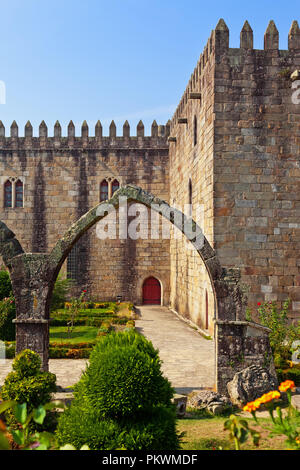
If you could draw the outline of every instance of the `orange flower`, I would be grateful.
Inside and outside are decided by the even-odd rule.
[[[243,408],[243,412],[244,411],[252,412],[255,411],[259,408],[260,404],[255,401],[247,403]]]
[[[280,398],[280,393],[277,391],[270,391],[258,399],[259,400],[261,404],[267,403],[273,400],[273,399]]]
[[[295,385],[294,381],[289,380],[285,380],[287,381],[281,383],[279,387],[279,389],[281,392],[285,392],[290,389],[295,388]]]

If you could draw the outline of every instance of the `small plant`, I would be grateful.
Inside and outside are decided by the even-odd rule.
[[[293,341],[299,337],[300,333],[300,322],[296,326],[289,324],[288,315],[288,311],[290,303],[290,299],[287,299],[283,304],[282,308],[280,311],[275,302],[267,302],[263,304],[258,303],[258,313],[261,324],[271,329],[270,337],[270,343],[273,353],[280,352],[287,346],[290,350]]]
[[[86,293],[85,289],[81,294],[79,298],[72,298],[71,303],[70,301],[69,307],[67,311],[69,315],[69,321],[67,322],[68,332],[69,338],[74,328],[74,324],[79,314],[79,313],[83,306],[83,299]]]
[[[233,441],[235,446],[235,450],[240,450],[241,448],[240,446],[248,440],[249,435],[252,437],[253,443],[257,447],[259,444],[260,434],[255,430],[249,427],[248,423],[246,420],[236,416],[237,415],[231,415],[229,419],[225,421],[224,425],[224,429],[229,431],[229,438]]]
[[[0,419],[0,450],[47,450],[57,448],[55,435],[45,431],[41,432],[32,432],[32,423],[41,426],[43,425],[47,412],[48,411],[59,408],[64,408],[64,405],[60,402],[54,402],[46,404],[35,409],[33,409],[29,414],[26,403],[20,404],[14,401],[5,401],[0,406],[0,414],[10,411],[11,414],[17,424],[17,428],[8,426],[2,421]]]
[[[263,404],[269,412],[273,427],[270,435],[286,435],[286,444],[292,448],[300,450],[300,413],[292,406],[291,399],[291,390],[295,388],[294,381],[287,380],[281,383],[278,390],[270,391],[254,401],[247,404],[243,409],[243,410],[251,413],[256,423],[258,423],[258,420],[256,416],[256,412]],[[288,409],[286,414],[284,417],[280,406],[276,406],[276,401],[281,397],[281,393],[286,393],[288,400]],[[274,415],[275,407],[277,416]]]
[[[13,371],[8,374],[1,389],[1,399],[4,401],[14,401],[20,404],[26,403],[29,412],[38,407],[47,403],[51,400],[52,393],[56,391],[56,376],[48,372],[41,372],[41,360],[38,354],[29,350],[24,350],[14,359],[12,367]],[[17,426],[13,415],[8,409],[6,416],[8,423],[12,426]],[[52,424],[49,416],[49,426]]]

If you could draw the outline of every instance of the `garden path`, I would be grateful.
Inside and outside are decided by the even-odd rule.
[[[177,393],[187,394],[193,390],[200,390],[214,387],[214,341],[203,338],[199,333],[166,307],[156,306],[142,306],[137,308],[140,313],[140,319],[136,320],[136,326],[137,330],[148,338],[159,351],[159,356],[163,362],[162,367],[163,373],[170,381]]]

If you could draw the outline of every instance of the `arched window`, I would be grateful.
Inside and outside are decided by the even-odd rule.
[[[112,196],[116,190],[117,191],[120,187],[120,185],[118,181],[118,180],[115,179],[112,183]]]
[[[8,208],[11,208],[12,206],[12,182],[8,180],[5,182],[4,189],[4,206]]]
[[[100,186],[100,202],[108,200],[108,187],[109,189],[108,182],[105,180],[103,180]]]
[[[19,179],[15,184],[15,207],[23,207],[23,184]]]
[[[194,134],[194,147],[197,143],[197,119],[195,115],[194,117],[194,132],[193,130]]]

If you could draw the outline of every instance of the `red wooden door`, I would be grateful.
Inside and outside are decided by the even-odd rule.
[[[160,283],[157,279],[153,277],[149,277],[144,283],[143,286],[143,304],[154,305],[161,305],[161,288]]]

